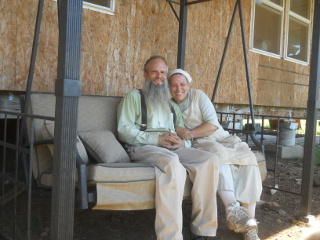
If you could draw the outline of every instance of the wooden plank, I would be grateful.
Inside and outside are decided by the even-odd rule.
[[[0,197],[0,202],[4,204],[8,203],[9,202],[15,198],[15,196],[17,196],[23,192],[24,192],[25,188],[20,186],[17,186],[16,193],[14,188],[12,188],[6,192],[5,193],[3,197]]]

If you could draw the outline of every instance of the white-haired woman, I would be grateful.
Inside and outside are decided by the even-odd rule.
[[[220,162],[220,169],[218,193],[226,209],[226,215],[228,227],[233,231],[243,233],[245,240],[259,240],[257,232],[257,222],[255,219],[255,214],[256,202],[259,201],[262,189],[262,185],[259,168],[258,169],[256,158],[247,144],[241,141],[240,137],[230,135],[219,123],[214,107],[207,95],[203,91],[195,89],[190,89],[191,76],[185,71],[181,69],[175,69],[168,73],[169,86],[173,101],[178,104],[182,112],[185,125],[185,128],[177,127],[176,131],[181,139],[191,139],[193,147],[218,154],[217,155]]]

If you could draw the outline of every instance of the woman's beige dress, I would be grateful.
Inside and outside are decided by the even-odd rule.
[[[192,143],[193,147],[217,154],[220,162],[219,190],[234,191],[237,201],[247,203],[259,201],[262,189],[262,185],[260,173],[255,156],[249,147],[247,143],[241,141],[239,137],[230,135],[219,123],[216,112],[213,105],[208,97],[202,90],[190,89],[188,96],[183,103],[179,104],[182,112],[186,128],[191,130],[205,122],[210,123],[218,127],[218,129],[212,134],[206,137],[194,139]]]

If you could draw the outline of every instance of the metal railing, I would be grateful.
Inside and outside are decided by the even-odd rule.
[[[264,152],[266,145],[270,144],[270,140],[265,140],[265,136],[275,136],[275,139],[271,141],[274,146],[274,156],[272,164],[267,162],[267,170],[269,173],[273,173],[273,182],[271,185],[267,185],[264,183],[263,187],[302,196],[301,189],[299,189],[299,192],[289,190],[277,187],[280,181],[278,177],[279,152],[280,144],[280,123],[287,121],[291,121],[306,120],[306,118],[298,117],[283,116],[261,115],[255,115],[255,126],[252,125],[251,116],[250,114],[227,112],[217,112],[218,118],[223,128],[233,134],[245,136],[244,141],[250,144],[250,138],[251,136],[252,143],[250,147],[255,147],[261,151],[266,155],[270,155],[270,151]],[[275,121],[275,127],[270,126],[269,128],[266,128],[266,122],[270,120]]]
[[[1,185],[0,212],[0,239],[32,239],[31,227],[32,223],[32,196],[34,184],[33,183],[33,172],[32,168],[33,164],[34,146],[35,141],[34,132],[34,119],[40,119],[53,120],[55,118],[0,110],[0,115],[2,116],[0,129],[1,133],[0,140],[1,165],[0,172]],[[27,123],[30,127],[30,131],[28,134],[25,127]],[[15,128],[12,127],[12,122],[15,126]]]

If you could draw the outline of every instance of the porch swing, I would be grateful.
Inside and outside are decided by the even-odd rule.
[[[39,35],[43,4],[43,0],[40,0],[39,3],[34,42],[28,79],[26,92],[22,109],[24,113],[30,113],[31,89],[33,75]],[[79,179],[79,190],[80,208],[85,209],[89,207],[89,202],[97,202],[97,195],[96,191],[89,191],[87,184],[87,165],[77,160],[78,173]],[[248,71],[248,67],[247,58],[245,50],[244,33],[243,29],[241,3],[239,0],[236,3],[232,18],[227,40],[221,62],[212,100],[213,102],[216,93],[223,64],[224,59],[227,49],[234,21],[236,10],[239,9],[241,24],[243,42],[243,46],[246,66],[247,80],[250,104],[252,122],[254,123],[253,104],[252,105],[250,82]],[[50,116],[49,120],[54,120],[54,115],[53,111],[54,107],[52,103],[56,100],[53,96],[41,95],[35,96],[33,93],[35,99],[32,104],[33,114],[39,115]],[[184,61],[185,47],[186,27],[187,1],[182,0],[185,4],[180,5],[178,61],[178,67],[183,69]],[[53,143],[53,139],[49,140],[43,140],[41,136],[41,126],[38,121],[35,128],[37,132],[36,137],[40,137],[40,141],[33,143],[40,152],[36,152],[36,161],[39,161],[39,158],[48,159],[48,153],[42,153],[43,149],[41,150],[46,144]],[[54,184],[54,179],[51,180],[51,175],[53,175],[50,169],[46,166],[45,169],[49,169],[44,172],[40,169],[37,174],[41,174],[40,177],[44,181],[37,180],[38,184],[47,186],[49,187]],[[80,96],[82,92],[79,92],[79,83],[76,81],[65,79],[67,86],[63,91],[70,91],[71,96]],[[30,175],[32,166],[29,165],[26,156],[22,155],[23,159],[27,185],[32,184],[36,185],[33,178]],[[84,101],[82,101],[79,107],[77,106],[79,113],[77,117],[78,123],[80,118],[80,125],[81,125],[80,130],[88,128],[81,123],[81,121],[88,122],[80,115],[83,111]],[[261,165],[262,173],[261,175],[264,180],[266,174],[264,157],[259,154],[255,153],[258,159],[258,164]],[[263,147],[254,137],[254,129],[248,129],[245,133],[250,134],[251,138],[258,147],[261,152],[263,152]],[[129,210],[130,206],[125,207],[125,203],[119,204],[116,207],[115,204],[109,208],[121,208]],[[113,133],[115,130],[115,119],[109,117],[112,128],[108,126],[108,130],[112,129]],[[86,104],[86,108],[92,109],[95,108],[102,104],[101,101],[94,106],[88,107]],[[21,133],[21,139],[28,134],[24,129]],[[195,1],[191,4],[209,1],[211,0],[203,0],[201,1]],[[26,121],[23,117],[22,122],[22,126],[26,126]],[[113,113],[110,115],[116,115],[113,108],[108,110]],[[56,123],[57,127],[62,128],[65,126]],[[141,208],[141,202],[135,207],[132,208]],[[167,0],[173,10],[172,1]],[[113,105],[120,101],[119,99],[115,99]],[[76,84],[75,88],[67,84],[75,84]],[[46,102],[46,106],[41,106],[42,102]],[[150,208],[153,204],[143,207]],[[60,143],[56,138],[55,143],[56,144]],[[113,170],[117,168],[117,166],[112,166]],[[100,121],[97,125],[103,125]],[[37,109],[42,110],[37,112]],[[82,96],[80,100],[84,98]],[[119,166],[123,168],[125,166]],[[107,171],[105,169],[101,171]],[[112,200],[116,202],[118,200]],[[74,130],[79,131],[79,129]]]

